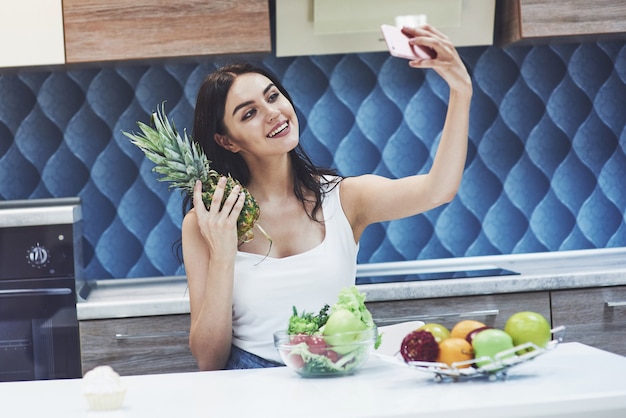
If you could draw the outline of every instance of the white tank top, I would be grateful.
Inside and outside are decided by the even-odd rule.
[[[300,311],[317,313],[326,304],[333,306],[341,289],[355,284],[358,245],[354,240],[353,231],[342,209],[339,194],[340,184],[329,183],[326,187],[332,189],[324,198],[322,208],[325,225],[325,236],[323,242],[316,247],[303,253],[283,258],[275,258],[238,251],[235,263],[233,298],[233,344],[242,349],[267,359],[282,363],[277,351],[273,344],[273,332],[286,329],[294,306]]]

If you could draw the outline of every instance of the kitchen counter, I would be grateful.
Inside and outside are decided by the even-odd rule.
[[[367,294],[367,301],[382,301],[538,291],[592,287],[626,285],[626,248],[567,251],[545,253],[472,257],[448,259],[365,264],[358,266],[357,277],[379,276],[383,279],[396,275],[453,270],[491,268],[496,267],[511,270],[521,274],[515,275],[437,280],[360,284],[359,289]],[[189,304],[187,282],[184,276],[151,278],[106,280],[95,282],[94,287],[85,301],[77,303],[78,320],[189,313]]]
[[[511,368],[506,380],[490,381],[484,378],[456,382],[450,381],[436,382],[431,374],[373,357],[355,375],[335,378],[304,379],[285,367],[264,369],[148,375],[122,377],[122,383],[128,390],[122,410],[108,412],[90,412],[81,392],[81,379],[0,383],[3,415],[83,417],[246,417],[250,416],[334,418],[367,417],[492,417],[626,417],[626,386],[622,383],[626,372],[626,358],[577,343],[562,343],[556,348],[528,362]]]

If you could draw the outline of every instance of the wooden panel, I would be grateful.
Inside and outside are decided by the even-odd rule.
[[[63,0],[66,58],[68,63],[189,56],[252,52],[266,52],[271,50],[271,45],[268,4],[265,0],[70,0]]]
[[[626,356],[626,286],[600,288],[552,291],[552,307],[553,319],[556,324],[566,326],[565,341],[576,341]]]
[[[613,38],[626,33],[626,3],[622,0],[566,0],[562,1],[544,0],[509,0],[498,2],[497,9],[496,42],[499,46],[514,42],[530,43],[538,40],[563,39],[575,40]]]
[[[189,315],[167,315],[165,316],[139,317],[115,319],[89,320],[79,322],[81,345],[82,369],[83,374],[99,365],[110,365],[121,375],[133,375],[198,371],[197,365],[190,351],[188,342],[189,336],[190,320]]]
[[[549,292],[531,292],[524,293],[472,296],[376,302],[366,303],[377,325],[385,325],[412,320],[420,320],[426,322],[436,322],[451,328],[456,323],[463,319],[473,319],[483,322],[488,326],[503,328],[508,318],[514,313],[520,311],[534,311],[540,313],[550,320],[550,297]]]

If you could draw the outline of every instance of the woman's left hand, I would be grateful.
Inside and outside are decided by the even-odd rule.
[[[457,51],[447,36],[435,28],[427,24],[417,28],[402,27],[402,32],[410,38],[409,43],[413,45],[426,47],[434,51],[435,56],[431,59],[419,59],[410,61],[409,66],[416,68],[431,68],[437,72],[448,84],[452,90],[459,91],[471,90],[471,80],[466,68]]]

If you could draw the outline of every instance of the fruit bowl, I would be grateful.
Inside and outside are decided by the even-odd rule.
[[[368,330],[329,335],[312,335],[304,334],[290,335],[285,331],[274,332],[274,344],[286,366],[290,368],[303,377],[327,377],[349,375],[357,371],[366,361],[375,345],[378,335],[377,327]]]
[[[438,382],[448,379],[455,381],[462,379],[484,377],[492,381],[500,379],[506,379],[508,370],[512,367],[529,361],[556,348],[559,343],[563,340],[565,329],[564,325],[550,330],[554,338],[546,346],[542,348],[531,342],[528,342],[500,352],[493,357],[481,357],[449,364],[437,362],[411,361],[405,363],[403,359],[397,356],[394,357],[396,362],[400,362],[418,370],[427,372],[434,373],[434,380]]]

